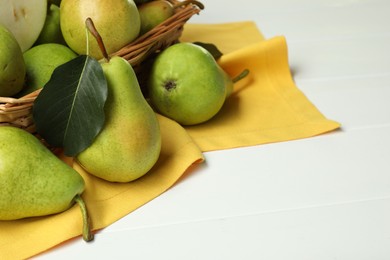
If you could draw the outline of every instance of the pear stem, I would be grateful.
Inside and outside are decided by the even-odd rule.
[[[94,239],[94,235],[92,234],[90,226],[91,226],[90,222],[90,218],[89,218],[86,206],[82,198],[79,194],[74,198],[75,201],[79,206],[80,207],[83,219],[83,239],[87,242],[91,241]]]
[[[107,62],[110,60],[110,59],[105,46],[103,40],[101,36],[97,30],[91,18],[89,17],[88,17],[85,22],[87,28],[95,38],[101,51],[104,58]]]
[[[204,9],[204,5],[200,2],[195,0],[187,0],[179,2],[172,7],[175,9],[176,9],[176,8],[190,4],[194,4],[200,8],[202,10]]]
[[[233,83],[235,83],[246,77],[249,73],[249,70],[248,69],[244,69],[241,73],[232,79]]]

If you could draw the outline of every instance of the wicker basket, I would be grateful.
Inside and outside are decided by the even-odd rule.
[[[192,1],[188,1],[168,0],[173,4],[182,4],[181,6],[175,9],[175,14],[153,29],[130,43],[111,55],[117,55],[126,59],[133,67],[137,73],[140,73],[142,69],[142,62],[152,55],[177,42],[182,32],[184,24],[194,15],[199,13],[203,6],[200,2]],[[4,97],[0,97],[0,126],[5,125],[10,125],[24,129],[29,132],[33,133],[35,132],[35,128],[32,116],[32,108],[34,100],[39,94],[40,90],[38,90],[20,98]]]
[[[33,103],[35,99],[41,90],[37,90],[25,96],[20,98],[0,97],[0,126],[5,125],[9,125],[14,126],[25,129],[27,131],[32,133],[35,132],[35,128],[32,116],[32,109]]]
[[[185,5],[186,1],[169,0],[173,5],[180,4],[184,4],[181,6],[175,9],[175,14],[153,29],[113,54],[122,57],[129,61],[130,64],[136,69],[150,54],[155,53],[163,49],[176,42],[181,35],[183,29],[183,25],[195,14],[198,14],[203,7],[202,3],[195,1],[188,1],[189,3]]]

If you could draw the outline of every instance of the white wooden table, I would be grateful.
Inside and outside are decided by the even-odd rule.
[[[230,150],[205,153],[207,163],[199,167],[175,187],[119,221],[99,232],[95,241],[88,244],[78,238],[39,256],[35,259],[153,259],[166,260],[187,259],[211,260],[262,259],[314,260],[331,259],[372,260],[390,259],[390,0],[245,0],[237,1],[215,0],[203,0],[206,9],[190,20],[195,23],[218,23],[251,20],[256,22],[266,38],[282,35],[286,36],[289,52],[289,62],[297,85],[325,116],[342,124],[342,130],[313,138]]]

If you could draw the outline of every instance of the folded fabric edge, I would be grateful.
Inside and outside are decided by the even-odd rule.
[[[301,115],[302,121],[306,122],[306,121],[314,123],[324,120],[332,124],[331,131],[341,127],[341,123],[328,118],[315,106],[294,81],[294,76],[290,68],[290,63],[288,59],[288,50],[287,41],[284,36],[278,36],[270,40],[279,46],[279,52],[276,52],[276,48],[271,48],[267,57],[267,62],[274,72],[271,78],[276,81],[274,85],[280,96],[284,98],[292,110],[296,112],[297,115]],[[329,132],[325,126],[325,130],[318,130],[319,134]],[[294,102],[294,100],[300,100],[303,102]]]
[[[225,142],[225,137],[223,136],[208,138],[206,137],[198,138],[197,142],[204,152],[208,152],[231,149],[248,147],[252,146],[296,140],[309,138],[332,132],[340,127],[340,123],[330,120],[325,119],[315,122],[311,122],[285,127],[279,129],[255,130],[244,133],[239,133],[233,137],[230,141],[229,147],[224,146]],[[321,131],[317,130],[321,127]]]

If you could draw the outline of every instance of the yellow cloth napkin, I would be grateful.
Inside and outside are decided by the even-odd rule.
[[[193,142],[184,129],[175,122],[164,117],[158,115],[162,134],[162,150],[159,160],[151,171],[141,178],[133,182],[121,184],[108,182],[97,178],[87,173],[75,163],[74,168],[82,175],[86,183],[86,187],[83,196],[89,212],[93,229],[96,230],[106,227],[159,195],[169,188],[190,168],[192,164],[202,162],[203,156],[199,149]],[[0,259],[24,259],[42,252],[67,240],[80,235],[82,230],[82,222],[80,208],[76,205],[62,213],[46,217],[31,218],[13,221],[0,221]],[[63,158],[67,163],[72,163],[71,159]]]
[[[180,38],[180,41],[187,42],[196,42],[213,43],[219,48],[222,53],[226,54],[251,44],[264,40],[264,37],[253,21],[243,21],[241,22],[237,22],[217,24],[195,24],[187,23]]]
[[[208,35],[208,25],[196,24],[197,25],[188,24],[182,39],[191,42],[197,41],[200,37],[202,42],[214,43],[224,54],[218,62],[233,78],[246,68],[250,70],[249,76],[236,84],[233,94],[227,99],[223,108],[216,116],[206,123],[185,128],[195,142],[204,152],[208,151],[255,145],[267,143],[284,141],[315,136],[339,128],[340,124],[324,117],[321,113],[305,96],[295,85],[289,67],[286,39],[280,36],[265,40],[252,22],[243,22],[228,24],[216,24],[211,27],[211,33]],[[227,32],[231,28],[231,33]]]
[[[183,128],[176,123],[164,117],[159,116],[163,139],[161,155],[156,165],[147,175],[131,183],[121,184],[110,183],[96,178],[85,172],[75,163],[74,168],[81,173],[87,183],[83,197],[86,202],[94,231],[106,227],[169,189],[193,165],[203,161],[202,151],[206,151],[275,142],[307,137],[327,132],[339,127],[338,123],[325,118],[298,89],[293,83],[288,65],[286,43],[283,37],[276,37],[266,41],[253,22],[240,22],[235,23],[210,25],[186,25],[181,41],[199,41],[215,43],[225,54],[219,62],[231,75],[235,75],[243,69],[248,68],[251,72],[249,76],[237,84],[234,92],[218,115],[207,123],[197,126]],[[80,235],[82,227],[81,214],[77,205],[65,212],[51,216],[11,221],[0,221],[0,259],[16,259],[27,258],[49,249],[67,240]],[[68,157],[63,160],[72,163]]]

